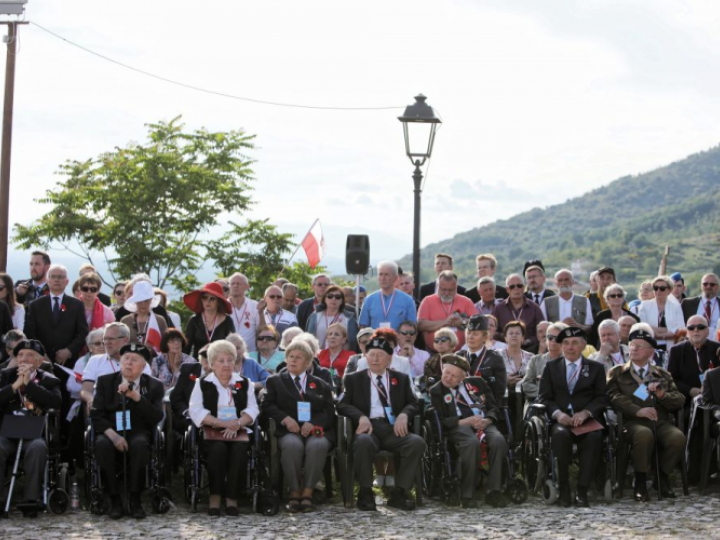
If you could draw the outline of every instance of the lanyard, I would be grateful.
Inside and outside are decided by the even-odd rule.
[[[515,317],[513,320],[520,321],[522,320],[522,316],[524,309],[525,305],[524,303],[522,307],[519,312],[520,313],[516,313],[513,306],[511,301],[508,299],[507,303],[509,310],[510,308],[511,314]]]
[[[217,327],[217,313],[215,316],[213,320],[213,326],[212,331],[208,331],[207,324],[205,320],[205,316],[203,312],[202,317],[204,325],[204,330],[208,340],[208,343],[212,342],[212,338]]]
[[[391,404],[389,393],[389,389],[387,393],[383,391],[376,385],[374,378],[377,376],[373,376],[372,372],[368,369],[368,373],[372,384],[375,388],[377,392],[385,398],[389,407]],[[386,370],[384,377],[386,381],[385,387],[387,391],[389,387],[389,376]]]
[[[620,360],[617,359],[616,356],[611,353],[611,357],[615,365],[619,365],[624,364],[624,356],[621,348],[620,351],[616,354],[619,356]]]
[[[388,318],[388,316],[395,298],[396,290],[394,290],[389,302],[388,306],[386,307],[384,298],[384,294],[380,290],[380,297],[381,305],[385,322]]]
[[[269,311],[265,310],[266,323],[269,323],[276,327],[282,316],[282,309],[280,309],[277,313],[276,315],[272,315]],[[269,316],[270,320],[267,320]]]
[[[332,321],[329,321],[328,317],[326,312],[324,312],[325,328],[325,335],[322,342],[321,349],[324,349],[326,344],[327,338],[327,331],[330,325],[337,323],[340,319],[343,313],[339,312],[333,317]]]
[[[301,388],[298,388],[296,384],[295,387],[298,392],[300,396],[301,401],[304,401],[304,394],[302,390],[300,389],[305,387],[305,385],[307,377],[307,371],[302,378],[300,384]],[[293,384],[294,382],[294,376],[293,378]]]
[[[475,371],[475,375],[479,375],[484,361],[487,354],[487,350],[489,350],[485,347],[484,346],[482,350],[482,354],[479,358],[477,367]]]
[[[452,301],[451,301],[449,310],[446,310],[445,308],[445,304],[441,299],[440,303],[443,310],[447,317],[448,315],[448,318],[452,312],[453,314],[454,296]]]
[[[239,330],[242,324],[242,320],[245,319],[249,320],[249,312],[247,309],[247,300],[245,299],[241,307],[242,311],[239,317],[237,315],[238,312],[240,312],[240,308],[236,309],[233,305],[233,317],[237,322],[236,329]]]
[[[107,360],[110,364],[113,371],[114,372],[118,371],[117,370],[116,366],[116,362],[115,360],[111,358],[106,354],[106,358]]]

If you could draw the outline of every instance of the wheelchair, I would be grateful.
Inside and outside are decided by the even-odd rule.
[[[423,466],[423,492],[429,498],[438,498],[445,504],[452,506],[460,505],[460,499],[459,461],[454,445],[448,441],[444,434],[439,415],[432,406],[428,406],[425,411],[421,431],[421,435],[426,443],[426,450],[422,460]],[[509,413],[505,406],[500,409],[505,427],[501,432],[505,436],[508,443],[508,454],[503,465],[504,491],[507,498],[515,504],[521,504],[527,500],[528,490],[524,481],[516,476],[516,460],[512,442],[512,428]],[[481,452],[485,453],[486,446],[483,442]]]
[[[154,514],[166,514],[172,506],[170,493],[165,483],[165,459],[166,455],[164,425],[167,419],[163,418],[154,430],[151,444],[150,461],[146,470],[145,488],[151,493],[151,506]],[[108,501],[103,489],[102,475],[95,454],[95,446],[96,434],[91,420],[85,432],[84,444],[85,454],[85,491],[91,513],[98,515],[104,514],[108,507]],[[124,474],[121,467],[117,475]]]
[[[544,405],[537,403],[532,403],[528,411],[528,418],[525,422],[525,428],[522,451],[523,475],[530,490],[534,493],[538,493],[546,504],[553,504],[559,499],[559,482],[557,472],[557,461],[552,451],[550,432],[551,420],[548,416]],[[611,427],[610,416],[611,408],[604,412],[607,426],[604,430],[603,453],[603,466],[599,467],[595,481],[595,489],[606,501],[611,502],[614,498],[614,488],[616,484],[616,454],[617,444],[616,431]]]
[[[246,474],[246,488],[252,499],[252,506],[253,512],[268,515],[275,515],[280,507],[272,490],[270,478],[266,464],[267,460],[263,448],[263,438],[258,422],[255,422],[249,435],[249,456]],[[183,481],[185,497],[193,513],[197,512],[198,504],[208,488],[208,481],[205,456],[202,451],[203,431],[190,422],[184,437],[182,445],[183,457]]]
[[[700,494],[705,494],[707,490],[707,484],[710,477],[712,467],[714,463],[717,470],[720,470],[720,407],[707,403],[702,400],[702,396],[698,396],[693,400],[690,426],[694,424],[693,420],[699,415],[701,415],[702,451],[699,488]],[[686,461],[690,450],[691,434],[692,428],[688,430],[688,441],[685,456]]]

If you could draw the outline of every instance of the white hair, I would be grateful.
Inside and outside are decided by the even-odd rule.
[[[398,264],[393,261],[389,260],[385,260],[380,262],[379,262],[377,266],[378,272],[382,269],[384,268],[388,268],[392,270],[393,274],[397,276],[399,272]]]
[[[606,319],[599,324],[598,329],[598,334],[606,328],[611,328],[615,333],[619,335],[620,331],[620,327],[618,323],[611,319]]]

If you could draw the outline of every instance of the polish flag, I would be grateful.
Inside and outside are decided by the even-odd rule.
[[[162,336],[157,322],[156,315],[152,314],[149,318],[147,332],[145,339],[145,344],[153,347],[156,352],[160,353],[160,347]]]
[[[313,270],[325,254],[326,248],[319,219],[318,219],[307,234],[301,244],[306,254],[310,266]]]

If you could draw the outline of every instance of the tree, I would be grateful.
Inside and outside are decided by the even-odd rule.
[[[312,288],[312,280],[314,276],[323,273],[327,273],[327,269],[321,265],[317,265],[313,270],[307,262],[295,262],[290,266],[286,267],[283,271],[282,276],[287,279],[292,283],[298,286],[299,290],[299,296],[302,298],[308,298],[314,295]],[[260,297],[261,293],[256,296]]]
[[[243,212],[252,204],[248,194],[252,178],[251,161],[243,152],[253,148],[252,136],[241,130],[214,133],[201,129],[186,134],[178,117],[167,123],[148,124],[148,140],[144,145],[133,143],[85,161],[70,160],[60,167],[59,174],[65,178],[37,202],[52,204],[53,209],[29,226],[17,224],[14,240],[24,249],[41,246],[47,249],[55,242],[92,263],[92,253],[103,253],[114,282],[138,272],[147,272],[159,287],[169,284],[182,288],[187,280],[200,267],[204,257],[204,249],[199,237],[217,225],[221,212]]]

